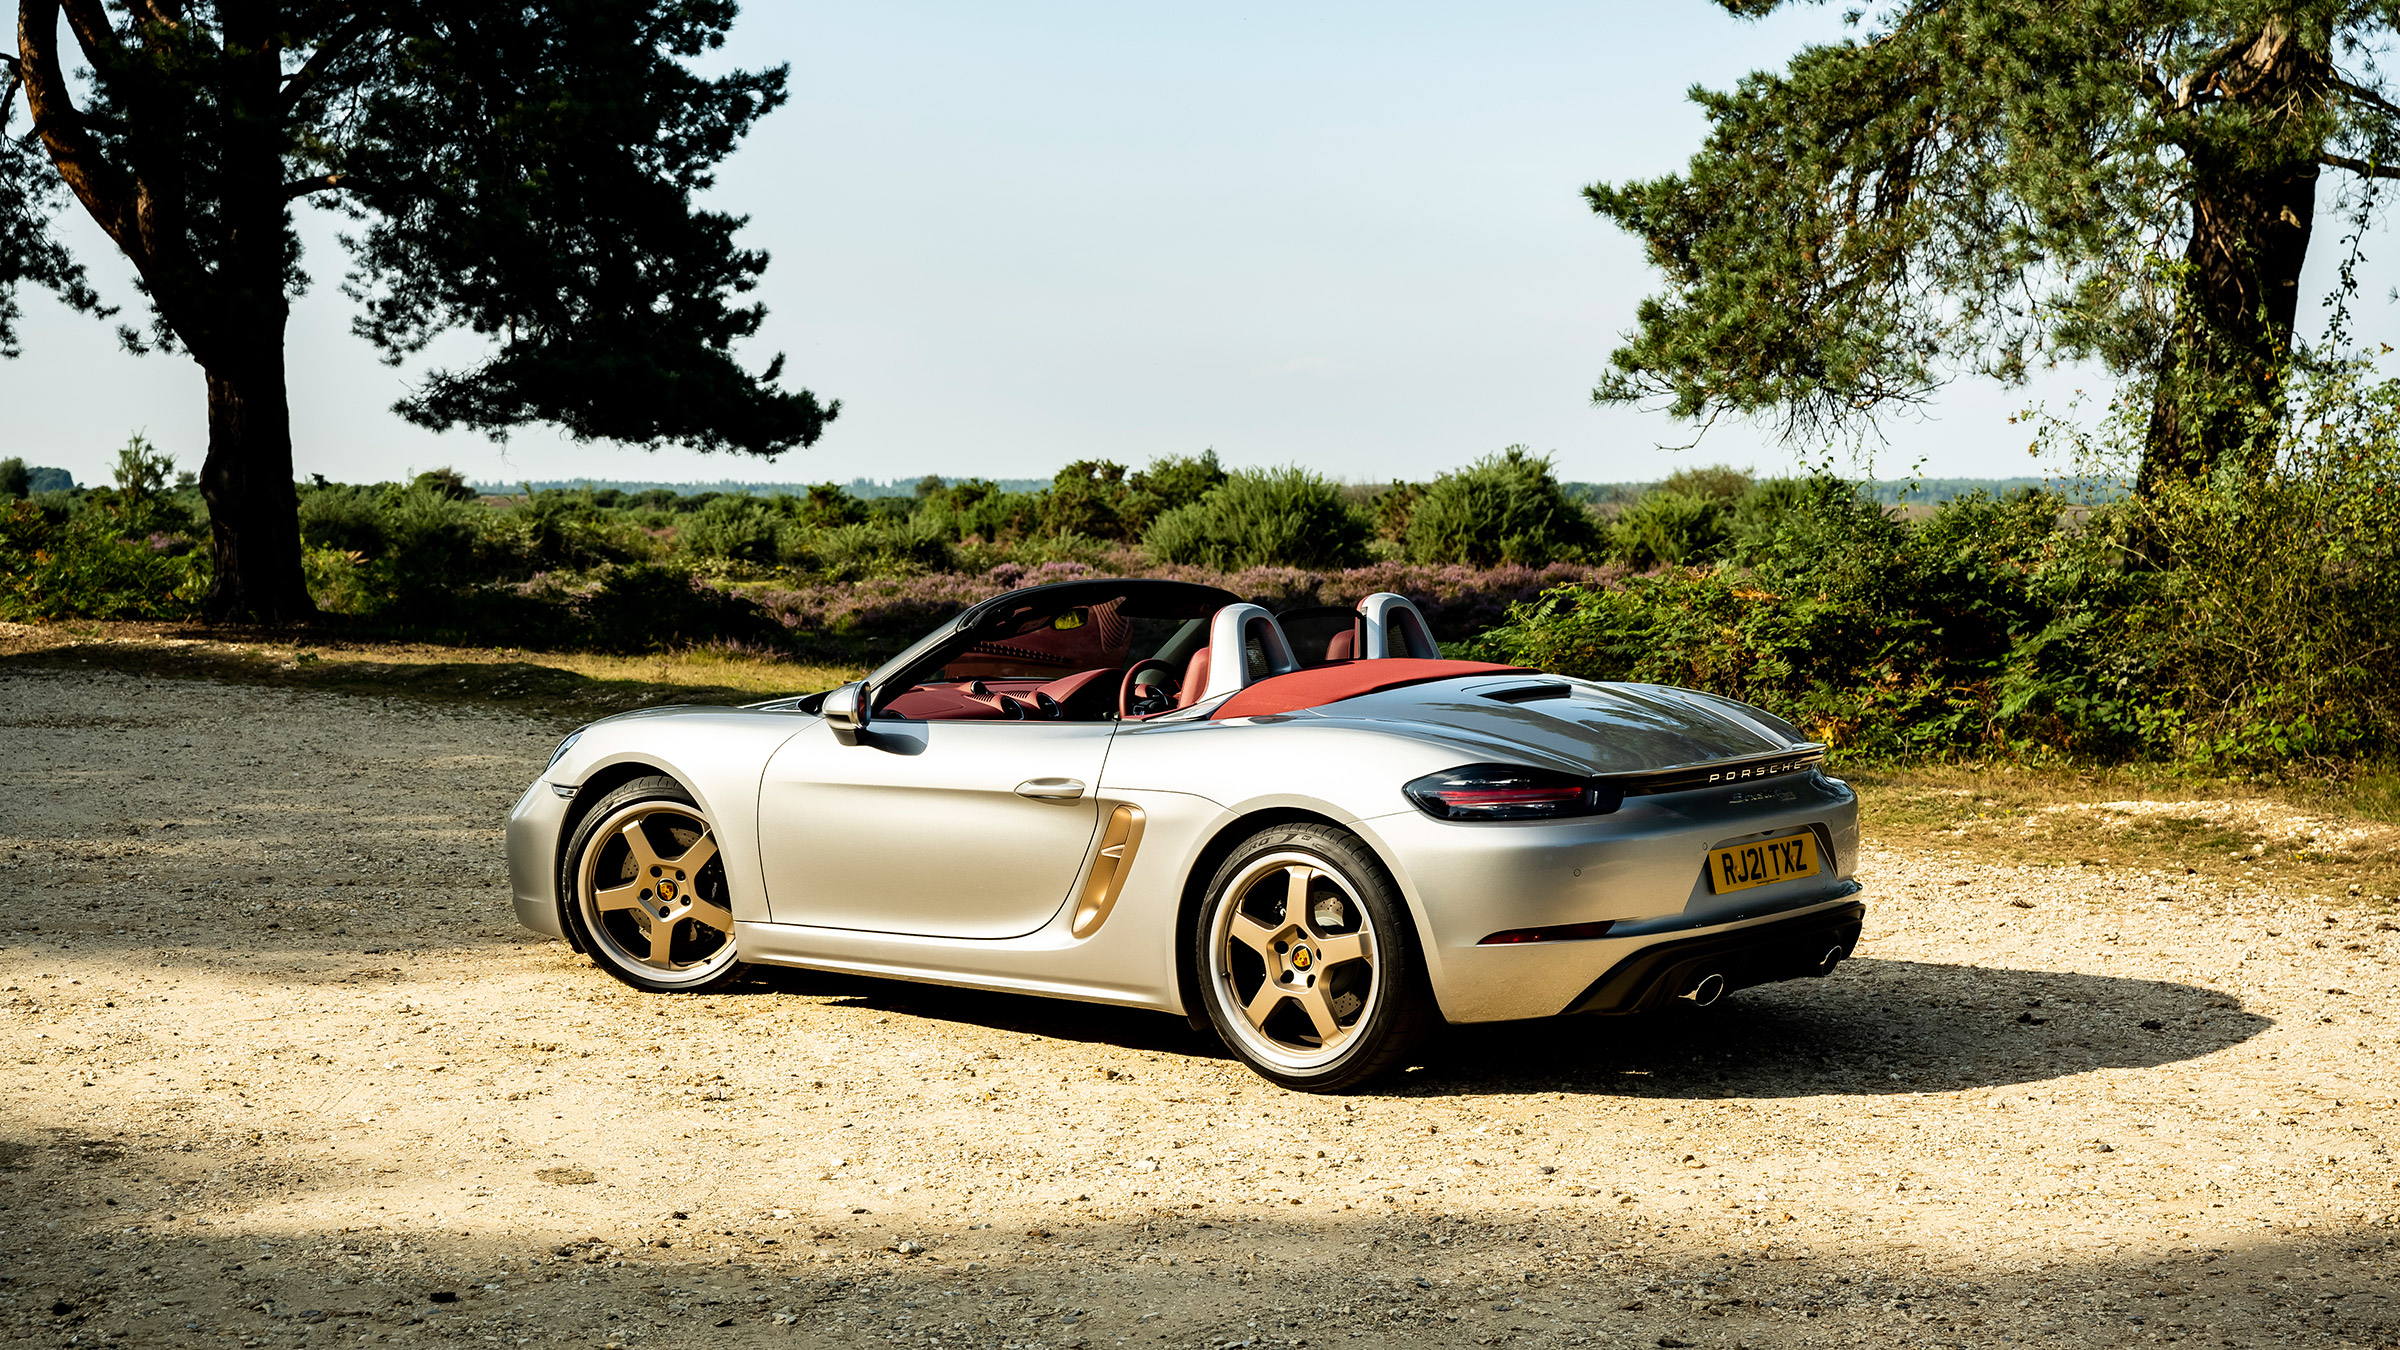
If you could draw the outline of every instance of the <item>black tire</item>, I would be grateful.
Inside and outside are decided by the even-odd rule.
[[[1264,828],[1235,848],[1212,877],[1195,926],[1193,954],[1202,1007],[1217,1033],[1234,1055],[1263,1077],[1294,1090],[1328,1093],[1356,1090],[1406,1065],[1441,1020],[1428,985],[1414,924],[1398,889],[1374,855],[1355,837],[1327,825],[1295,824]],[[1303,897],[1302,914],[1291,914],[1294,890]]]
[[[713,829],[687,791],[671,777],[653,776],[630,781],[607,794],[582,817],[563,855],[559,884],[567,920],[577,943],[601,969],[631,986],[653,992],[702,992],[737,979],[740,969],[722,860],[715,855]],[[709,855],[695,866],[680,866],[705,844]]]

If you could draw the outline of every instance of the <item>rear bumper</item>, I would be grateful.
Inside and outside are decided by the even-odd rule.
[[[1648,1010],[1699,991],[1702,1001],[1713,1001],[1715,994],[1782,980],[1827,975],[1856,947],[1862,931],[1865,906],[1853,901],[1785,918],[1656,943],[1619,960],[1567,1008],[1568,1013],[1626,1014]],[[1714,993],[1702,987],[1714,976]]]

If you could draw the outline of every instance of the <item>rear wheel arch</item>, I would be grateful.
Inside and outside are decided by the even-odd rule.
[[[1391,868],[1382,862],[1381,851],[1355,829],[1330,815],[1292,806],[1258,810],[1227,822],[1212,836],[1194,860],[1182,889],[1175,929],[1177,997],[1185,1017],[1203,1030],[1209,1025],[1204,1006],[1199,1001],[1200,977],[1193,955],[1194,939],[1210,883],[1228,855],[1258,832],[1280,825],[1305,824],[1319,825],[1349,835],[1390,874]],[[1395,886],[1405,902],[1406,888]]]

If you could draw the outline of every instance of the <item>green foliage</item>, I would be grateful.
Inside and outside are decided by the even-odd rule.
[[[454,501],[473,500],[477,495],[467,482],[464,476],[453,468],[444,467],[416,474],[411,485]]]
[[[783,523],[773,505],[765,499],[728,495],[710,501],[680,526],[678,538],[683,548],[695,558],[766,565],[774,563],[779,557]]]
[[[1729,91],[1693,91],[1711,130],[1682,174],[1586,189],[1591,207],[1641,239],[1664,280],[1594,394],[1602,400],[1661,402],[1679,417],[1756,413],[1809,433],[1919,401],[1960,372],[2016,381],[2053,357],[2094,358],[2158,397],[2146,451],[2186,477],[2281,413],[2279,389],[2323,165],[2362,175],[2393,161],[2400,121],[2379,68],[2333,69],[2336,51],[2379,50],[2395,36],[2392,10],[2377,6],[2263,6],[2239,0],[1956,1],[1892,7],[1856,38],[1804,48],[1783,70],[1751,73]],[[1729,0],[1726,7],[1763,15],[1784,0]]]
[[[59,520],[31,501],[19,501],[0,507],[0,619],[21,620],[77,618],[116,619],[179,619],[193,616],[208,582],[207,557],[184,540],[163,537],[127,537],[124,517],[114,509],[92,509]]]
[[[136,518],[145,518],[165,494],[174,474],[174,459],[157,449],[144,435],[136,432],[118,452],[113,476],[119,498]]]
[[[1128,528],[1126,467],[1113,461],[1076,461],[1059,470],[1043,502],[1040,516],[1042,532],[1052,535],[1082,535],[1106,539],[1129,539],[1135,536]]]
[[[2039,750],[2098,758],[2151,757],[2221,768],[2286,769],[2296,761],[2391,760],[2400,741],[2400,461],[2400,381],[2373,381],[2361,366],[2333,366],[2295,384],[2292,427],[2271,444],[2264,469],[2227,461],[2207,480],[2166,482],[2150,497],[2079,507],[2042,492],[1959,497],[1914,526],[1888,514],[1849,485],[1823,480],[1767,480],[1722,511],[1726,538],[1711,565],[1672,567],[1604,589],[1563,588],[1519,609],[1476,645],[1482,655],[1569,673],[1697,686],[1758,703],[1837,746],[1887,757]],[[1657,489],[1616,523],[1696,511],[1705,499]],[[2143,429],[2130,415],[2112,452],[2128,458]]]
[[[336,484],[315,484],[298,486],[298,518],[304,544],[312,548],[371,555],[382,553],[386,539],[382,517],[384,490],[377,487]]]
[[[1193,564],[1224,570],[1264,565],[1307,567],[1345,566],[1363,560],[1370,527],[1364,518],[1344,501],[1339,488],[1317,475],[1295,467],[1278,470],[1237,472],[1198,500],[1160,515],[1144,536],[1144,547],[1161,562]]]
[[[1834,745],[1883,754],[1948,753],[2008,743],[1997,690],[2015,643],[2038,636],[2051,613],[2033,579],[2074,547],[2054,526],[2061,503],[2035,494],[2004,502],[1973,498],[1947,506],[1926,527],[1911,529],[1841,486],[1828,485],[1806,498],[1755,541],[1750,566],[1679,567],[1628,579],[1621,588],[1555,591],[1482,639],[1481,651],[1498,659],[1597,678],[1636,680],[1704,688],[1763,706]],[[1722,502],[1661,490],[1644,499],[1725,509]],[[2060,748],[2099,751],[2088,726],[2079,726]]]
[[[1133,473],[1128,483],[1129,493],[1122,513],[1127,526],[1126,539],[1139,538],[1158,515],[1195,503],[1226,481],[1228,476],[1211,448],[1194,457],[1165,456],[1153,461],[1146,469]]]
[[[16,500],[29,496],[31,489],[31,474],[21,457],[11,457],[0,459],[0,499]]]
[[[1482,567],[1503,563],[1542,566],[1554,561],[1587,559],[1597,549],[1598,536],[1590,515],[1559,487],[1546,457],[1533,456],[1524,446],[1511,446],[1462,470],[1440,476],[1410,502],[1404,543],[1410,560],[1425,563],[1465,563]]]
[[[1731,503],[1742,499],[1753,487],[1753,477],[1748,472],[1721,465],[1679,470],[1669,476],[1658,485],[1660,489],[1706,499]]]
[[[1660,488],[1645,494],[1610,523],[1608,531],[1609,554],[1639,568],[1712,561],[1722,556],[1730,538],[1727,526],[1728,504],[1720,499]]]

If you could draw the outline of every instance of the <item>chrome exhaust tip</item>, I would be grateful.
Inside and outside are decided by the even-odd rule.
[[[1820,971],[1824,973],[1830,973],[1848,954],[1846,947],[1837,945],[1828,950],[1821,959],[1820,966]]]
[[[1693,1003],[1697,1007],[1707,1007],[1719,1000],[1725,991],[1725,978],[1719,973],[1711,973],[1702,977],[1680,997]]]

